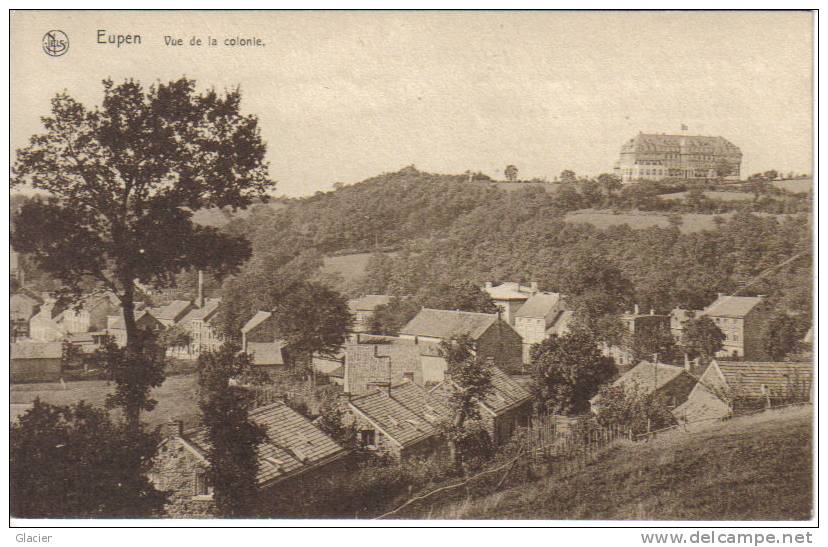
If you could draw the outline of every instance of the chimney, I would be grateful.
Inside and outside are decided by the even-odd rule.
[[[639,306],[640,305],[636,304],[634,306],[634,314],[637,315],[639,314]]]
[[[653,308],[651,308],[650,313],[651,316],[655,315],[655,312]]]
[[[203,308],[204,304],[204,293],[203,286],[204,282],[203,277],[203,271],[199,269],[198,272],[198,292],[196,306],[199,308]]]
[[[165,424],[164,431],[165,437],[170,438],[175,437],[179,437],[183,436],[184,426],[182,420],[171,420]]]
[[[391,356],[378,356],[378,360],[379,359],[387,360],[386,371],[387,369],[387,395],[391,398],[391,388],[393,380],[392,376],[391,361]]]
[[[419,340],[418,339],[418,335],[415,335],[414,338],[414,344],[417,345],[418,345]]]

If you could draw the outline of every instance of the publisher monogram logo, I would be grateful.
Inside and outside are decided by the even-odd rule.
[[[49,30],[43,37],[42,42],[42,46],[45,53],[51,56],[56,57],[64,55],[69,50],[69,42],[68,37],[62,30]]]

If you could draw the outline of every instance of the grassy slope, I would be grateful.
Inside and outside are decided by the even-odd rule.
[[[616,446],[580,472],[565,478],[546,477],[533,484],[516,487],[484,498],[450,504],[443,507],[419,508],[421,514],[405,516],[409,518],[424,518],[430,511],[430,518],[498,519],[705,520],[804,520],[810,518],[812,499],[812,408],[794,408],[719,423],[698,432],[673,432],[646,444]]]

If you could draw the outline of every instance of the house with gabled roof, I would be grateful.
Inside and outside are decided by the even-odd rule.
[[[44,342],[25,341],[10,344],[10,383],[53,381],[60,379],[62,371],[63,344],[59,342]]]
[[[166,327],[172,326],[178,324],[190,312],[196,308],[193,302],[186,300],[173,300],[167,304],[158,308],[151,310],[151,313]]]
[[[252,410],[249,414],[249,420],[265,428],[266,440],[257,447],[257,483],[260,497],[265,500],[272,496],[290,494],[299,495],[318,481],[326,480],[339,471],[348,451],[324,433],[307,419],[280,401]],[[161,442],[148,476],[158,489],[169,492],[170,496],[166,509],[167,515],[175,517],[207,517],[215,514],[213,490],[207,474],[210,465],[207,456],[211,444],[205,427],[185,431],[182,422],[173,422],[165,427],[165,437]],[[263,516],[279,516],[266,513],[269,503],[261,502]]]
[[[288,362],[289,357],[285,342],[276,337],[275,318],[271,312],[259,311],[242,327],[242,352],[252,355],[252,364],[261,369],[270,372],[283,368]]]
[[[530,349],[532,345],[542,342],[552,335],[562,336],[567,333],[572,319],[572,311],[564,309],[563,295],[558,293],[538,292],[530,297],[517,311],[514,316],[514,323],[515,329],[523,339],[523,364],[530,364]]]
[[[426,389],[407,380],[400,383],[374,387],[371,391],[355,397],[350,397],[347,404],[362,445],[369,450],[389,455],[399,462],[413,457],[431,455],[443,449],[445,445],[439,423],[448,418],[448,410],[444,402],[438,397],[432,396]]]
[[[762,296],[732,296],[719,293],[717,299],[703,310],[701,314],[710,317],[713,321],[725,335],[722,349],[717,353],[717,357],[732,357],[756,360],[765,358],[762,340],[762,334],[769,317],[769,312]]]
[[[24,287],[22,287],[13,291],[10,297],[9,305],[10,309],[11,335],[12,341],[28,338],[30,334],[30,320],[37,314],[44,302],[42,296]]]
[[[63,313],[63,322],[65,333],[79,333],[106,330],[108,317],[119,312],[121,306],[120,301],[114,293],[108,291],[103,293],[90,294],[75,304],[68,306]]]
[[[443,341],[449,341],[465,335],[474,342],[477,354],[484,358],[494,358],[496,365],[507,371],[517,373],[523,371],[523,341],[515,329],[496,314],[423,308],[407,325],[400,330],[399,338],[412,340],[418,343],[429,343],[438,344]]]
[[[113,337],[117,345],[121,347],[126,346],[127,338],[126,324],[122,311],[120,315],[108,317],[108,323],[105,329],[105,333]],[[136,326],[140,330],[159,332],[165,328],[163,324],[145,308],[135,310],[134,314]]]
[[[373,389],[377,385],[390,382],[395,384],[407,379],[418,385],[435,384],[444,379],[447,365],[436,344],[392,337],[367,337],[363,335],[359,343],[345,345],[343,349],[342,372],[344,393],[354,395],[363,394]]]
[[[769,362],[713,360],[690,393],[686,402],[672,411],[678,420],[690,423],[703,420],[722,418],[735,413],[795,402],[808,402],[812,400],[813,392],[813,365],[809,362]]]
[[[480,419],[495,445],[502,444],[509,440],[516,428],[528,426],[533,410],[533,398],[527,390],[507,374],[495,366],[490,366],[492,388],[479,405]],[[448,407],[448,400],[458,387],[449,376],[445,381],[434,387],[429,393],[443,400]]]
[[[39,310],[29,321],[29,336],[33,341],[46,342],[60,341],[67,332],[63,324],[63,315],[65,310],[65,306],[61,305],[53,298],[45,298]]]
[[[189,339],[187,347],[173,348],[170,353],[180,358],[188,358],[195,359],[204,351],[215,351],[223,344],[224,338],[221,334],[218,326],[215,321],[221,304],[221,298],[210,298],[206,299],[197,299],[194,306],[178,321],[178,325],[187,333]]]
[[[674,408],[684,403],[697,382],[697,378],[691,374],[683,367],[645,361],[640,362],[613,382],[613,386],[622,387],[628,390],[634,390],[643,395],[657,394],[663,396],[668,406]],[[590,401],[592,411],[596,412],[600,405],[600,398],[597,394]]]

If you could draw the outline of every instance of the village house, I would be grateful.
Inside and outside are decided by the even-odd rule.
[[[680,421],[690,423],[706,420],[723,418],[735,413],[795,402],[805,402],[813,400],[813,364],[804,362],[769,362],[725,361],[713,360],[702,375],[684,403],[673,410],[674,416]]]
[[[176,323],[187,334],[188,344],[182,347],[172,348],[169,353],[179,358],[190,359],[195,359],[204,351],[215,351],[222,345],[224,341],[215,322],[221,303],[221,298],[211,298],[207,299],[197,299],[194,306]]]
[[[43,382],[56,381],[60,379],[62,372],[62,366],[63,346],[61,342],[39,342],[28,341],[11,343],[10,354],[10,383]]]
[[[528,426],[533,410],[533,398],[528,391],[507,374],[495,366],[490,366],[492,388],[478,406],[481,422],[495,445],[501,445],[510,439],[516,429]],[[432,389],[431,394],[444,400],[444,404],[448,407],[448,399],[457,387],[450,377]]]
[[[343,379],[343,389],[346,394],[359,395],[373,390],[376,385],[398,384],[406,379],[420,386],[437,384],[444,379],[447,366],[445,361],[440,355],[436,344],[389,337],[366,337],[362,336],[360,343],[345,345],[342,375]]]
[[[165,327],[170,327],[179,323],[188,313],[197,307],[192,302],[185,300],[174,300],[165,305],[151,310],[152,315]]]
[[[271,373],[283,370],[289,362],[289,355],[284,342],[276,337],[275,324],[275,318],[271,312],[259,311],[242,327],[242,352],[252,355],[252,363],[261,370]]]
[[[348,307],[354,318],[353,332],[369,332],[370,330],[374,312],[376,308],[382,305],[386,305],[391,301],[391,297],[387,295],[379,295],[369,294],[356,299],[352,299],[348,300]]]
[[[108,317],[108,323],[104,332],[114,338],[115,343],[120,347],[126,346],[127,342],[127,333],[125,320],[123,316],[123,311],[120,315]],[[159,332],[164,329],[163,324],[157,319],[146,309],[136,309],[134,313],[136,326],[139,330]]]
[[[255,504],[262,508],[263,516],[278,516],[278,507],[272,508],[277,514],[266,514],[272,506],[267,499],[287,495],[301,496],[304,491],[320,481],[325,481],[338,472],[347,451],[304,417],[281,402],[276,402],[250,411],[249,419],[266,430],[266,440],[257,447],[258,470],[257,482],[262,502]],[[207,455],[210,445],[206,428],[184,431],[183,422],[174,422],[166,426],[165,437],[162,441],[148,476],[157,488],[171,494],[165,512],[172,517],[209,517],[215,514],[213,491],[207,473],[209,466]]]
[[[504,319],[509,325],[514,326],[515,322],[515,315],[518,310],[531,296],[539,292],[537,282],[532,282],[527,286],[522,285],[518,282],[505,282],[494,286],[492,282],[486,282],[484,286],[484,290],[501,311]]]
[[[36,293],[26,288],[20,288],[12,292],[9,303],[10,307],[11,337],[12,342],[30,337],[30,320],[37,314],[44,302],[44,299]]]
[[[466,334],[474,343],[477,354],[484,358],[493,357],[497,365],[509,373],[520,373],[523,369],[523,341],[514,328],[495,314],[442,310],[424,308],[399,332],[399,338],[412,340],[416,343],[437,343],[453,340]]]
[[[636,391],[641,395],[661,395],[669,408],[674,408],[684,403],[698,380],[683,367],[646,361],[642,361],[613,382],[613,386],[621,387],[631,392]],[[590,401],[592,411],[596,413],[600,405],[600,398],[597,394]]]
[[[572,311],[563,309],[563,296],[558,293],[536,292],[516,311],[514,325],[515,329],[522,338],[523,344],[523,363],[529,365],[531,346],[542,342],[553,335],[561,336],[567,332],[573,315]]]
[[[63,313],[65,309],[62,305],[58,304],[54,298],[48,297],[44,297],[44,301],[39,310],[29,321],[29,336],[33,341],[46,342],[51,342],[61,340],[66,332],[63,325]]]
[[[717,357],[731,357],[752,360],[765,358],[762,340],[762,332],[769,318],[763,295],[749,297],[743,296],[729,296],[719,292],[718,298],[701,312],[703,316],[709,316],[725,335],[722,349],[717,353]]]
[[[367,393],[349,398],[348,407],[361,443],[366,449],[391,456],[397,461],[404,461],[415,456],[428,456],[439,452],[446,447],[438,424],[448,416],[448,409],[440,398],[432,396],[427,390],[406,379],[400,384],[379,386]]]
[[[641,313],[637,303],[633,310],[621,315],[620,319],[628,336],[628,341],[638,333],[654,333],[661,329],[670,333],[670,315],[658,315],[651,309],[649,313]],[[622,370],[629,370],[635,363],[635,359],[629,343],[624,343],[620,345],[611,345],[603,344],[602,353],[606,356],[612,357],[618,367]]]
[[[63,314],[63,327],[65,333],[80,333],[106,330],[109,317],[120,312],[120,302],[116,296],[110,292],[105,293],[86,296],[79,303],[68,306]]]

